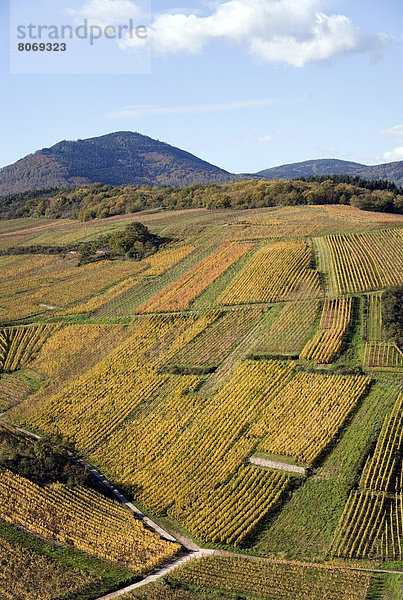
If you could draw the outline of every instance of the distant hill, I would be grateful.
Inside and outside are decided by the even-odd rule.
[[[403,186],[403,161],[373,166],[366,166],[358,163],[332,159],[313,160],[266,169],[255,174],[232,174],[185,151],[165,143],[137,133],[124,131],[78,141],[62,141],[49,148],[44,148],[0,170],[0,196],[49,188],[69,188],[98,182],[118,186],[135,185],[139,186],[146,185],[184,187],[194,184],[221,183],[243,179],[290,179],[320,175],[347,175],[358,176],[368,179],[386,179],[400,186]]]
[[[49,148],[45,148],[25,157],[12,165],[3,168],[0,172],[0,196],[25,191],[56,187],[63,188],[98,182],[114,185],[164,185],[181,187],[195,183],[226,182],[236,177],[187,152],[138,133],[126,132],[118,132],[98,137],[75,141],[63,141]]]
[[[290,179],[320,175],[347,175],[358,176],[367,179],[384,179],[392,182],[399,186],[403,186],[403,161],[382,164],[371,166],[367,166],[359,163],[335,159],[318,159],[284,165],[266,169],[255,174],[259,177],[264,177],[268,179]]]

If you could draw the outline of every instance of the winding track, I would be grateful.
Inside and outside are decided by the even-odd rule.
[[[297,565],[301,567],[323,567],[323,564],[294,561],[280,560],[225,551],[200,548],[189,538],[175,531],[169,531],[148,517],[132,503],[96,469],[86,461],[80,459],[81,464],[85,465],[96,478],[110,491],[114,494],[116,498],[130,510],[149,528],[158,533],[161,537],[170,541],[179,542],[185,550],[178,558],[155,571],[140,581],[104,596],[98,598],[95,600],[111,600],[139,588],[156,581],[190,561],[199,559],[206,556],[218,556],[238,558],[254,562],[263,562],[271,564],[283,564]],[[338,570],[343,569],[353,571],[373,573],[395,574],[403,576],[403,571],[341,565],[335,565],[325,564],[328,569]],[[0,422],[31,438],[40,439],[40,436],[9,422],[0,414]]]

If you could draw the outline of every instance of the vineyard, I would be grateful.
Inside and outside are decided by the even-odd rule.
[[[163,338],[175,329],[176,334],[189,323],[186,318],[155,317],[138,320],[132,330],[130,338],[91,370],[55,396],[46,401],[36,413],[31,423],[37,428],[56,433],[75,441],[85,451],[90,452],[101,441],[121,427],[126,420],[133,415],[138,407],[156,402],[167,393],[180,394],[182,389],[188,390],[197,387],[200,380],[196,377],[177,377],[159,373],[154,369],[143,366],[143,357],[149,352],[149,359],[154,352],[156,360]],[[86,428],[82,427],[85,414]]]
[[[400,296],[388,288],[402,282],[402,217],[331,205],[242,209],[154,210],[86,223],[42,220],[0,224],[0,248],[12,253],[0,255],[0,413],[16,444],[0,443],[0,598],[6,600],[93,600],[131,583],[167,563],[171,566],[162,579],[122,597],[155,600],[245,599],[255,600],[398,600],[388,589],[364,571],[347,570],[345,566],[387,568],[391,561],[403,561],[403,400],[401,378],[403,358],[394,319]],[[164,245],[150,257],[139,260],[95,256],[95,262],[79,266],[77,252],[56,255],[12,254],[17,246],[90,240],[122,230],[135,218],[149,225],[151,234],[164,236]],[[121,504],[98,492],[101,483],[63,463],[68,448],[97,469],[144,513],[184,544],[167,542],[155,533],[151,520],[139,520]],[[12,423],[45,438],[39,442],[14,431]],[[214,549],[216,554],[187,552],[194,547]],[[29,587],[37,576],[40,590]],[[193,558],[182,566],[182,554]]]
[[[225,482],[236,470],[252,450],[256,442],[246,431],[262,411],[262,396],[275,393],[293,373],[292,365],[248,363],[240,367],[247,375],[241,383],[236,375],[212,400],[198,397],[191,392],[199,386],[200,378],[193,376],[176,376],[157,373],[151,369],[131,373],[140,353],[137,345],[136,352],[127,342],[97,368],[57,396],[47,401],[31,420],[40,429],[57,432],[75,441],[78,447],[96,456],[125,483],[138,489],[140,498],[157,512],[167,510],[185,513],[190,499],[194,502],[199,495],[204,499],[206,491],[213,491],[216,484]],[[260,392],[248,388],[255,369],[261,371]],[[184,332],[182,339],[197,332],[197,321]],[[161,338],[161,319],[151,318],[152,323],[158,323]],[[171,325],[180,324],[177,317]],[[85,413],[86,428],[81,419]],[[170,346],[175,351],[175,340]],[[232,409],[235,405],[238,409],[236,414]],[[141,349],[147,353],[146,345]],[[141,331],[145,335],[144,324]]]
[[[290,241],[288,242],[277,242],[264,246],[255,256],[251,263],[239,275],[219,299],[220,303],[230,305],[253,303],[266,303],[280,301],[314,298],[322,295],[318,273],[312,269],[312,262],[311,249],[305,242]]]
[[[323,306],[321,318],[318,330],[314,336],[305,346],[300,354],[300,358],[314,361],[317,363],[331,363],[340,351],[351,320],[352,310],[352,298],[340,298],[333,300],[326,300]]]
[[[267,330],[254,348],[254,353],[259,354],[271,354],[298,355],[310,333],[314,325],[319,307],[319,300],[307,300],[309,301],[291,302],[286,304],[272,324],[270,324]]]
[[[231,350],[247,333],[257,322],[261,318],[263,313],[261,309],[256,308],[244,310],[231,310],[227,312],[221,312],[217,311],[215,320],[204,330],[196,337],[176,352],[170,360],[170,364],[185,367],[199,366],[204,367],[213,367],[220,363]]]
[[[403,369],[403,352],[396,345],[391,343],[373,342],[366,343],[363,362],[365,368],[370,369],[392,370],[399,369]]]
[[[326,238],[327,251],[331,262],[331,272],[332,286],[331,290],[333,294],[343,294],[376,290],[403,283],[403,273],[397,266],[403,264],[402,235],[403,229],[392,229],[383,231],[376,231],[362,234],[340,235],[333,235]]]
[[[403,437],[403,393],[397,398],[393,411],[385,420],[373,453],[366,461],[357,490],[352,491],[340,520],[332,547],[332,552],[335,556],[353,558],[357,557],[362,558],[403,559],[403,478],[402,459]]]
[[[222,485],[215,492],[213,498],[209,497],[195,507],[194,511],[186,522],[186,526],[200,538],[217,543],[223,542],[227,544],[238,545],[249,535],[276,504],[287,487],[289,476],[278,472],[257,469],[251,466],[241,466],[229,482]]]
[[[382,299],[382,294],[368,294],[365,300],[365,313],[366,317],[364,331],[365,349],[364,347],[363,367],[366,369],[377,369],[387,371],[392,371],[398,369],[403,369],[403,353],[397,345],[388,341],[384,331],[383,322]]]
[[[211,591],[248,595],[252,598],[272,600],[324,600],[365,600],[370,578],[369,574],[352,572],[342,568],[338,569],[328,569],[324,566],[315,565],[309,566],[265,562],[261,561],[257,562],[234,558],[216,557],[209,557],[196,561],[192,561],[172,574],[168,576],[168,581],[174,586],[185,589],[198,590],[200,586]]]
[[[51,484],[43,488],[26,479],[3,469],[0,473],[0,518],[43,537],[57,540],[64,544],[70,545],[95,556],[124,564],[136,572],[143,572],[153,567],[162,561],[173,556],[179,549],[178,545],[161,540],[156,534],[146,530],[139,520],[117,502],[107,499],[98,493],[85,488],[71,488],[61,484]]]
[[[61,600],[69,598],[76,594],[82,594],[85,590],[100,584],[100,579],[77,569],[67,569],[57,562],[51,559],[31,551],[17,544],[10,543],[0,538],[1,571],[0,576],[0,595],[3,600]]]
[[[0,310],[3,320],[8,322],[53,311],[57,308],[65,308],[89,298],[106,290],[111,286],[126,278],[136,275],[143,271],[147,266],[140,261],[101,261],[77,267],[77,259],[73,257],[64,258],[60,256],[14,256],[10,257],[0,257],[0,267],[1,271]]]
[[[202,336],[216,322],[217,313],[211,311],[198,319],[190,317],[139,317],[136,333],[103,361],[60,393],[46,401],[29,421],[34,427],[74,441],[78,448],[92,456],[135,492],[140,500],[159,514],[167,513],[201,536],[240,543],[278,500],[286,486],[287,478],[252,467],[239,470],[242,464],[258,445],[262,450],[290,456],[310,464],[330,442],[366,389],[369,379],[362,377],[323,376],[295,373],[293,362],[267,361],[246,361],[240,364],[228,380],[212,398],[206,398],[194,394],[202,382],[198,376],[179,376],[158,372],[156,367],[183,347]],[[210,528],[207,516],[202,523],[196,517],[201,513],[206,515],[217,511],[217,526]],[[260,490],[259,503],[247,488]]]
[[[134,600],[140,598],[144,600],[209,600],[209,596],[205,591],[201,592],[191,592],[187,589],[185,590],[177,588],[177,590],[167,586],[164,581],[147,585],[143,588],[130,592],[122,597],[122,600]]]
[[[295,238],[315,236],[322,236],[334,233],[345,233],[366,231],[380,227],[382,222],[390,224],[391,226],[401,224],[403,220],[397,215],[380,215],[375,218],[369,218],[364,211],[357,211],[348,205],[347,211],[343,211],[343,205],[322,205],[320,206],[285,206],[278,209],[261,209],[257,211],[250,211],[250,215],[244,215],[232,224],[230,231],[231,239],[244,240],[257,240],[271,238]],[[352,213],[356,218],[351,218]]]
[[[138,275],[134,277],[130,277],[108,289],[104,294],[95,296],[86,302],[75,306],[65,311],[65,314],[92,313],[106,307],[112,302],[116,304],[120,304],[125,301],[125,296],[138,284],[144,281],[144,278],[155,277],[162,274],[167,271],[190,254],[196,249],[192,246],[181,246],[164,249],[141,261],[144,266],[144,270]],[[130,309],[126,312],[130,315]]]
[[[221,246],[214,252],[198,263],[181,277],[169,285],[149,301],[141,305],[137,309],[137,313],[164,312],[172,312],[186,309],[195,298],[247,252],[253,248],[253,244],[229,243]]]
[[[0,329],[0,370],[7,372],[15,371],[27,365],[30,360],[40,349],[42,345],[51,334],[55,331],[56,327],[51,325],[32,325],[34,326]]]
[[[51,336],[46,339],[38,353],[30,362],[30,366],[52,378],[52,382],[59,380],[65,383],[69,376],[77,376],[83,364],[89,366],[110,352],[130,335],[130,330],[120,325],[94,325],[66,325],[60,328],[55,328]],[[69,349],[69,353],[65,353],[66,345]]]
[[[18,404],[24,400],[31,392],[30,386],[24,381],[15,376],[8,374],[2,374],[0,377],[0,413],[4,412],[13,406]]]
[[[336,375],[320,375],[304,373],[299,373],[281,389],[264,415],[263,421],[255,425],[254,432],[265,434],[259,445],[260,450],[271,453],[291,456],[299,461],[311,465],[331,441],[342,425],[351,411],[364,395],[371,379],[360,376],[345,377]]]
[[[378,293],[373,294],[367,294],[365,298],[365,303],[366,317],[364,325],[364,340],[372,342],[384,342],[385,338],[382,325],[383,325],[382,306],[382,294]]]

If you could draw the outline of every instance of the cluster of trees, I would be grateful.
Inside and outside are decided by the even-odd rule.
[[[132,222],[123,229],[108,235],[102,236],[88,242],[79,242],[61,246],[46,246],[38,245],[11,247],[0,251],[0,255],[44,254],[53,255],[66,255],[73,252],[78,254],[78,264],[81,265],[100,260],[119,258],[126,258],[136,260],[140,260],[156,252],[160,246],[168,240],[151,233],[146,226],[141,223],[136,222]]]
[[[91,485],[91,478],[87,469],[81,464],[68,455],[67,451],[56,445],[50,440],[44,439],[32,441],[16,434],[5,427],[0,427],[0,467],[4,467],[40,485],[44,485],[53,482],[58,482],[73,485]]]
[[[92,241],[88,242],[80,243],[78,249],[80,265],[97,260],[97,258],[107,259],[118,258],[125,258],[135,260],[140,260],[156,252],[160,246],[168,240],[151,233],[146,226],[138,222],[132,222],[123,229],[106,236],[102,236]]]
[[[384,293],[382,298],[383,300],[383,325],[388,339],[394,341],[399,348],[403,350],[403,287],[400,286],[392,289]]]
[[[81,186],[68,190],[61,190],[53,194],[48,191],[42,196],[36,192],[30,195],[26,193],[18,196],[0,198],[0,218],[37,217],[59,218],[70,217],[84,221],[129,213],[134,213],[145,209],[164,208],[168,209],[189,208],[206,208],[210,209],[231,208],[239,209],[291,205],[334,204],[344,204],[367,210],[403,213],[403,196],[397,187],[387,182],[367,181],[346,176],[333,176],[325,178],[321,177],[288,181],[284,180],[247,180],[227,183],[202,185],[196,184],[181,188],[150,186],[114,186],[98,183],[87,186]]]
[[[368,180],[356,175],[346,175],[319,175],[304,177],[300,177],[299,180],[309,182],[316,182],[321,183],[325,181],[330,180],[336,184],[345,183],[358,187],[370,190],[385,190],[397,193],[399,193],[399,189],[397,185],[389,180],[376,179]]]

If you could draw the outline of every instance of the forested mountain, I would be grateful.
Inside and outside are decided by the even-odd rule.
[[[54,187],[65,188],[98,182],[114,185],[156,185],[183,186],[195,183],[223,182],[234,178],[231,174],[198,158],[190,153],[138,133],[126,132],[118,132],[99,137],[75,141],[63,141],[51,147],[40,150],[0,170],[0,196],[30,190]]]
[[[257,173],[240,175],[232,174],[185,151],[138,133],[128,132],[118,132],[98,137],[75,141],[63,141],[51,147],[40,150],[0,170],[0,196],[24,192],[53,188],[69,188],[96,183],[118,186],[133,185],[137,186],[150,185],[158,186],[183,187],[195,184],[222,183],[244,179],[292,179],[326,175],[345,175],[367,179],[385,179],[399,186],[403,185],[403,161],[372,166],[366,166],[358,163],[332,159],[315,160],[285,165],[264,170]]]
[[[284,165],[263,170],[255,175],[271,179],[289,179],[322,175],[348,175],[361,177],[369,180],[374,179],[382,179],[390,181],[399,186],[403,186],[403,161],[394,162],[390,163],[368,166],[359,163],[335,159],[322,159],[318,160],[312,160]]]

